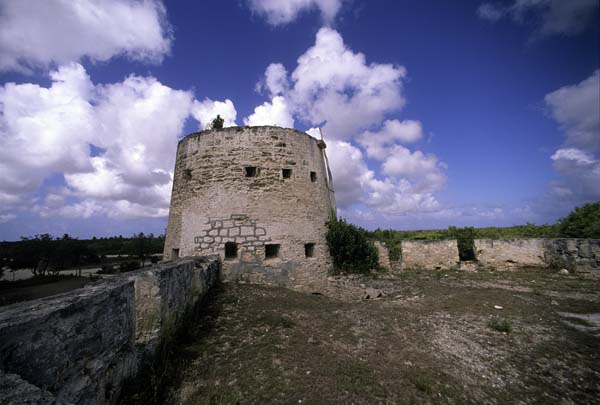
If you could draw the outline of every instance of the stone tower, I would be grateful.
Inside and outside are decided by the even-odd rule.
[[[331,260],[325,240],[326,224],[335,209],[332,181],[325,154],[325,143],[297,130],[266,126],[262,127],[233,127],[190,134],[179,142],[176,161],[168,225],[164,252],[166,260],[187,256],[219,254],[223,260],[223,278],[300,287],[318,284],[324,280],[331,265]]]

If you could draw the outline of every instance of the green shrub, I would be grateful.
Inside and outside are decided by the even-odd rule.
[[[121,272],[126,272],[136,270],[140,268],[140,264],[138,261],[132,260],[134,261],[125,261],[120,263],[119,267]]]
[[[373,269],[378,268],[378,254],[376,249],[372,242],[368,240],[366,231],[363,229],[348,223],[343,219],[332,219],[328,224],[328,230],[326,238],[330,253],[333,259],[334,271],[337,273],[341,272],[354,273],[366,273]]]
[[[475,260],[474,243],[475,233],[475,229],[471,227],[458,228],[451,225],[448,229],[448,234],[450,238],[457,240],[459,254],[460,261]]]
[[[561,237],[572,238],[587,238],[600,239],[600,202],[597,202],[584,205],[576,208],[567,216],[559,221],[559,233]]]
[[[512,330],[512,325],[511,321],[505,318],[500,318],[496,317],[491,319],[488,323],[488,327],[502,333],[510,333]]]
[[[217,115],[217,117],[212,121],[211,125],[211,129],[222,129],[224,124],[224,119],[219,116],[221,115]]]

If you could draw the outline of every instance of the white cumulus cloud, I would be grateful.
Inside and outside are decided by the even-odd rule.
[[[192,92],[172,89],[152,77],[129,76],[121,82],[103,85],[92,83],[84,68],[80,64],[70,63],[50,73],[52,83],[48,88],[28,83],[22,84],[8,83],[0,88],[0,140],[3,146],[0,150],[0,199],[4,209],[30,199],[50,174],[57,173],[63,176],[66,187],[59,193],[52,194],[35,205],[35,211],[42,215],[58,215],[66,217],[89,217],[93,215],[106,215],[111,217],[166,216],[168,209],[177,140],[183,129],[184,122],[191,115],[192,107],[202,103],[195,102]],[[222,104],[233,107],[232,103],[228,100]]]
[[[244,124],[250,126],[273,125],[288,128],[294,128],[294,120],[289,110],[286,99],[281,96],[275,96],[271,102],[266,102],[255,108],[254,113],[244,119]]]
[[[193,104],[191,112],[194,117],[199,123],[199,129],[207,129],[215,118],[219,115],[224,119],[224,127],[237,126],[236,122],[237,112],[232,101],[228,99],[224,101],[214,101],[208,98],[201,102],[195,100]]]
[[[45,1],[25,0],[5,0],[0,3],[0,70],[28,71],[37,67],[44,68],[50,66],[79,60],[85,56],[93,61],[105,61],[117,55],[125,55],[134,59],[149,61],[160,61],[170,50],[171,37],[164,7],[159,0],[49,0]]]
[[[301,13],[315,9],[319,11],[324,21],[328,23],[332,22],[342,6],[343,0],[248,0],[249,7],[253,12],[266,18],[269,24],[277,26],[289,23],[295,20]]]
[[[565,136],[565,143],[551,157],[555,169],[560,176],[560,180],[551,185],[551,190],[555,197],[577,204],[600,200],[600,159],[597,155],[600,145],[600,70],[596,70],[591,76],[577,84],[562,87],[557,90],[546,95],[545,102],[550,109],[551,115],[559,125]]]
[[[600,149],[600,70],[596,70],[590,77],[577,84],[573,85],[565,86],[545,96],[545,102],[550,109],[553,117],[560,125],[565,132],[567,137],[566,141],[570,145],[592,151]]]
[[[397,142],[404,143],[413,143],[418,141],[423,138],[423,132],[422,125],[419,121],[409,120],[400,121],[398,120],[386,120],[381,130],[376,132],[366,131],[358,137],[359,143],[366,149],[368,157],[374,158],[380,160],[386,159],[390,152],[390,147]]]

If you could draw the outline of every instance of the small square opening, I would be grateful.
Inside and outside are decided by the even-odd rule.
[[[234,242],[226,242],[225,245],[225,259],[228,260],[232,260],[237,259],[238,245]]]
[[[317,176],[316,172],[312,171],[310,173],[310,178],[311,182],[316,182],[317,178]]]
[[[280,244],[266,244],[265,247],[265,259],[271,259],[279,257]]]
[[[305,253],[305,257],[310,258],[310,257],[314,257],[315,245],[314,243],[308,243],[304,245]]]
[[[172,249],[171,254],[171,260],[175,260],[179,258],[179,249]]]
[[[245,178],[246,177],[256,177],[258,172],[257,167],[247,166],[249,167],[244,167]]]
[[[288,179],[291,178],[292,174],[292,169],[282,169],[282,176],[284,179]]]

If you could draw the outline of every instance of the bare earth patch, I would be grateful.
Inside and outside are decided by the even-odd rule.
[[[580,403],[596,403],[600,397],[600,358],[598,328],[600,309],[600,289],[598,282],[573,275],[562,276],[537,270],[523,273],[492,273],[422,272],[338,282],[331,292],[334,297],[296,292],[280,288],[243,284],[227,284],[213,294],[198,321],[189,327],[186,335],[177,345],[168,365],[169,377],[160,401],[185,404],[220,403]],[[360,289],[371,287],[384,291],[384,297],[374,300],[360,300]]]

